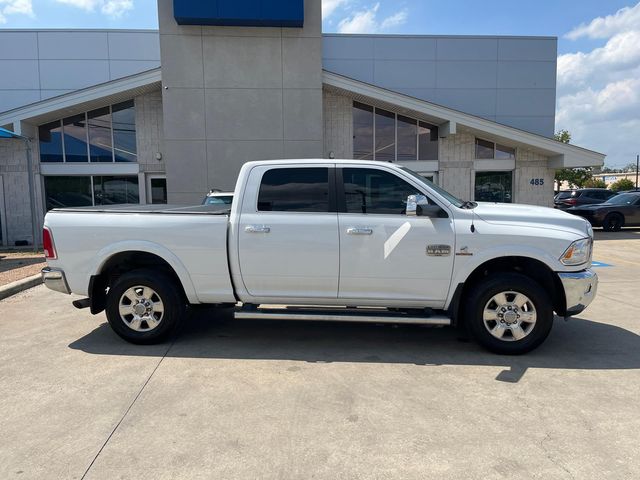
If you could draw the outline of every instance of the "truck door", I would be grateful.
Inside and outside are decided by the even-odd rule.
[[[307,166],[267,165],[253,168],[242,202],[238,233],[239,242],[238,247],[240,271],[243,284],[249,296],[261,298],[336,298],[338,287],[339,249],[338,224],[335,203],[335,169],[332,165],[315,164]]]
[[[389,301],[388,305],[417,304],[439,308],[446,300],[451,278],[455,251],[455,239],[453,222],[450,213],[448,218],[410,217],[405,214],[407,196],[425,193],[395,173],[382,167],[337,168],[339,223],[341,252],[340,269],[339,299],[365,299]]]

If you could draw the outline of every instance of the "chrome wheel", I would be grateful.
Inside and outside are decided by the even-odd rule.
[[[502,341],[516,341],[521,340],[530,334],[534,327],[536,322],[536,310],[531,300],[525,295],[521,293],[513,291],[506,291],[494,295],[486,304],[483,311],[483,320],[485,327],[492,336]]]
[[[139,332],[147,332],[156,328],[162,320],[164,313],[164,306],[161,298],[152,288],[145,286],[135,286],[126,290],[120,298],[118,311],[121,319],[130,329]]]

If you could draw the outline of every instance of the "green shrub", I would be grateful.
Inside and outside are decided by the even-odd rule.
[[[626,178],[621,178],[623,179],[618,180],[610,185],[610,189],[615,192],[629,190],[633,190],[635,187],[635,182],[630,179]]]
[[[601,179],[591,178],[585,182],[584,185],[585,188],[606,188],[606,183]]]

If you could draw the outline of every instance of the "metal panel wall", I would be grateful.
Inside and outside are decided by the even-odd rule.
[[[557,39],[548,37],[513,37],[427,36],[348,35],[330,34],[323,37],[323,66],[326,70],[511,126],[546,136],[552,136],[554,132],[555,118]]]

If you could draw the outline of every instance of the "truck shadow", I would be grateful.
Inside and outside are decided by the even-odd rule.
[[[504,367],[495,380],[513,383],[519,382],[529,368],[599,370],[640,369],[640,336],[620,327],[578,318],[565,322],[557,317],[550,336],[540,348],[526,355],[514,357],[491,354],[483,350],[474,343],[458,340],[456,329],[367,324],[250,320],[234,320],[229,312],[202,311],[195,314],[186,322],[172,344],[149,346],[138,346],[129,344],[117,337],[105,323],[68,346],[73,349],[96,355],[165,356],[172,358],[198,358],[252,360],[290,360],[317,363],[343,362],[398,363],[430,366],[447,365]]]
[[[597,241],[626,240],[640,240],[640,227],[626,227],[621,230],[617,232],[611,232],[605,231],[601,229],[594,229],[594,239]]]

